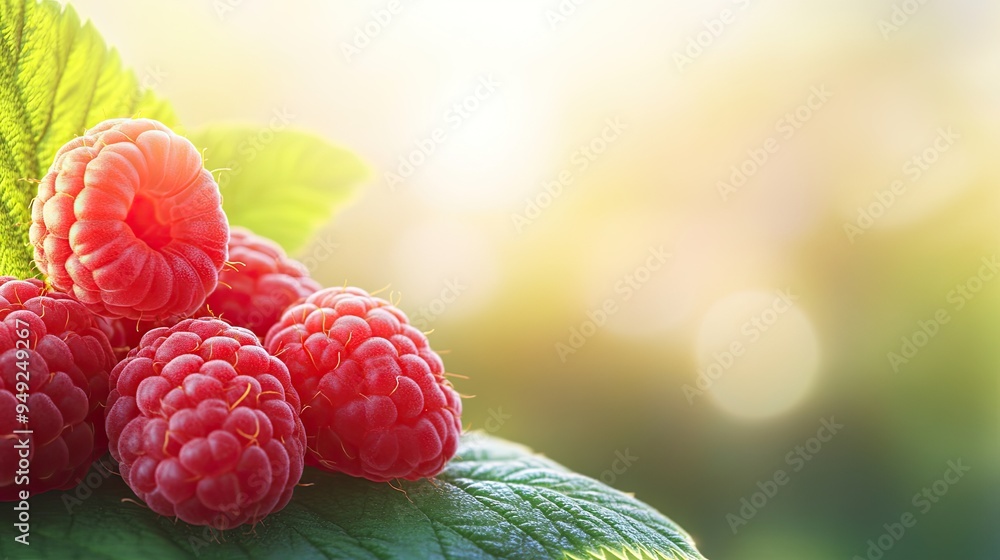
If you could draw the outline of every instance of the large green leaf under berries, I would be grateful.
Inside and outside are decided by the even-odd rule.
[[[360,160],[349,151],[332,145],[319,136],[289,128],[296,117],[277,109],[268,123],[257,126],[218,124],[210,125],[190,135],[191,141],[204,152],[207,167],[215,172],[223,197],[223,207],[231,224],[248,227],[256,233],[275,240],[291,253],[299,250],[316,230],[329,221],[334,210],[350,198],[368,171]]]
[[[480,559],[611,558],[692,560],[703,559],[683,530],[652,508],[595,480],[571,472],[525,448],[477,432],[465,437],[458,455],[435,481],[402,482],[399,487],[308,469],[290,504],[282,511],[270,516],[255,528],[239,528],[219,534],[159,516],[127,499],[135,497],[116,475],[90,474],[92,490],[85,485],[66,493],[53,492],[35,497],[30,502],[30,546],[17,545],[10,534],[13,504],[6,504],[0,518],[8,536],[0,541],[0,557],[56,559],[132,559],[152,554],[154,558],[254,559]]]
[[[50,0],[0,0],[0,153],[0,273],[24,277],[34,274],[28,238],[30,204],[36,192],[36,181],[43,176],[60,146],[106,118],[142,115],[173,125],[175,116],[170,106],[142,87],[136,75],[123,67],[117,51],[108,48],[92,24],[83,25],[73,9]]]

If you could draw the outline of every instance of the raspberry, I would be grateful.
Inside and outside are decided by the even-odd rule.
[[[0,280],[0,500],[14,500],[21,490],[26,489],[33,494],[55,489],[70,489],[80,482],[93,462],[108,450],[103,421],[103,408],[108,392],[108,376],[116,362],[109,343],[98,325],[98,319],[76,301],[64,294],[47,292],[41,281],[35,279],[23,280],[2,276]],[[21,462],[25,438],[28,451],[28,470]],[[17,419],[22,413],[29,419],[26,427]],[[15,430],[32,430],[30,435],[13,434]],[[27,411],[17,405],[27,404]]]
[[[437,475],[456,451],[460,432],[461,399],[444,375],[443,361],[429,346],[424,334],[409,324],[404,312],[358,288],[327,288],[288,309],[267,335],[265,347],[288,366],[292,381],[303,400],[302,420],[306,430],[308,447],[307,463],[378,482],[399,478],[413,480]]]
[[[229,246],[229,258],[234,268],[225,268],[220,275],[219,286],[209,296],[204,307],[199,311],[198,316],[216,316],[253,331],[262,338],[288,306],[319,290],[321,286],[309,277],[303,264],[289,258],[278,244],[243,228],[236,227],[231,230]]]
[[[170,326],[174,323],[166,324],[149,321],[139,321],[120,318],[116,319],[109,319],[100,317],[101,328],[106,334],[118,361],[123,360],[128,354],[131,349],[137,347],[145,333],[155,328],[163,326]]]
[[[63,146],[40,184],[32,212],[30,234],[36,264],[57,290],[71,294],[94,313],[112,318],[121,317],[138,320],[180,319],[195,312],[214,288],[225,259],[229,227],[222,209],[220,191],[210,173],[203,168],[200,154],[190,142],[167,129],[162,123],[147,119],[117,119],[105,121]]]
[[[186,319],[172,327],[160,327],[147,332],[140,344],[111,373],[106,423],[112,456],[120,462],[120,473],[128,485],[154,511],[196,525],[208,525],[220,530],[258,521],[287,504],[304,468],[305,435],[297,414],[300,404],[285,365],[265,351],[251,331],[214,319]]]

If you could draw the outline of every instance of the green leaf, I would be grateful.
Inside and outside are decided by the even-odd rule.
[[[217,124],[208,126],[190,136],[191,141],[203,151],[207,168],[216,170],[223,197],[223,207],[231,224],[247,227],[256,233],[274,239],[291,253],[300,249],[314,232],[329,220],[335,209],[349,199],[368,172],[360,160],[350,152],[332,145],[320,137],[304,132],[285,128],[287,118],[277,114],[270,126],[235,125]]]
[[[576,474],[517,445],[477,433],[465,436],[458,455],[435,481],[402,482],[398,488],[307,468],[301,485],[286,509],[268,517],[254,529],[238,528],[221,534],[156,515],[125,498],[135,498],[119,477],[91,472],[89,480],[72,492],[44,494],[30,499],[30,549],[14,542],[12,503],[0,515],[7,530],[0,544],[0,556],[58,559],[81,557],[92,559],[131,559],[153,551],[158,558],[244,559],[388,559],[392,558],[457,559],[632,558],[702,560],[687,534],[654,509],[595,480]]]
[[[72,8],[53,1],[17,0],[0,0],[0,177],[0,273],[24,277],[34,274],[28,231],[30,223],[30,203],[36,192],[35,182],[44,175],[60,146],[106,118],[142,115],[172,125],[176,118],[171,108],[147,91],[141,90],[136,75],[124,68],[117,52],[108,48],[91,23],[82,24]]]

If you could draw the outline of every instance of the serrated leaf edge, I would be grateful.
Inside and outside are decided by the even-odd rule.
[[[614,549],[609,546],[603,546],[597,549],[579,553],[564,552],[564,560],[620,560],[708,560],[700,556],[691,556],[680,552],[676,554],[657,550],[652,550],[640,545],[632,545],[622,544],[620,549]]]

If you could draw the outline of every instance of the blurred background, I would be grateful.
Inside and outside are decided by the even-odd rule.
[[[231,0],[120,1],[74,0],[81,17],[90,19],[144,81],[172,102],[187,130],[220,119],[310,129],[359,154],[372,169],[367,187],[298,255],[322,283],[388,289],[444,355],[465,396],[467,426],[520,442],[655,506],[691,532],[704,554],[716,560],[1000,559],[1000,247],[1000,5],[988,0],[613,2],[606,0],[386,0],[350,2]]]

